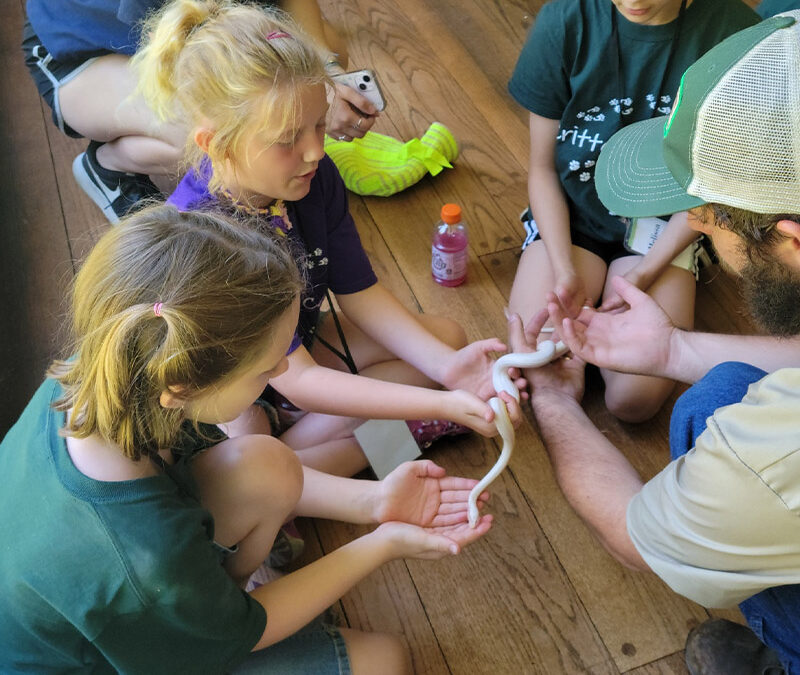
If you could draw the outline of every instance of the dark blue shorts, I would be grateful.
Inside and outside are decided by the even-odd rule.
[[[34,81],[39,93],[51,109],[53,122],[59,129],[67,135],[74,138],[81,138],[81,135],[64,122],[58,99],[58,89],[76,76],[98,57],[74,61],[56,61],[42,44],[29,22],[26,20],[23,30],[22,48],[25,59],[25,63]]]
[[[572,244],[589,251],[602,259],[608,265],[616,259],[635,255],[627,250],[621,241],[608,242],[596,239],[574,228],[570,228]],[[522,251],[533,242],[541,239],[536,223],[532,219],[522,221],[526,237],[522,245]]]

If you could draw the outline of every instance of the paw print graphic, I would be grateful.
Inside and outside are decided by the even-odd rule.
[[[586,111],[589,113],[596,113],[600,111],[600,107],[599,106],[595,106]]]
[[[574,171],[579,169],[580,168],[580,164],[581,163],[576,160],[571,160],[569,163],[568,167],[570,171]]]
[[[579,180],[582,182],[587,182],[590,180],[591,176],[590,172],[586,171],[585,171],[580,174],[579,175]]]
[[[665,115],[670,113],[671,111],[671,107],[669,106],[658,107],[657,111]]]
[[[671,99],[671,95],[662,95],[660,98],[660,102],[663,103],[671,103],[672,97]]]
[[[646,100],[649,102],[654,102],[655,100],[655,95],[651,93],[650,93],[646,95]]]
[[[595,165],[595,161],[593,160],[586,160],[583,166],[586,168],[590,168],[594,166]]]

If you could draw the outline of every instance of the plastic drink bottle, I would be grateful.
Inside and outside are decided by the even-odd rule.
[[[436,225],[433,237],[432,248],[432,275],[434,280],[441,285],[450,287],[457,286],[464,282],[466,277],[468,254],[467,256],[468,237],[466,228],[462,220],[461,208],[455,204],[450,203],[442,205],[441,214],[441,221]]]

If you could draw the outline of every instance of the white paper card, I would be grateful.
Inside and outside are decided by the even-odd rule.
[[[381,480],[403,462],[413,460],[420,456],[421,452],[405,421],[401,420],[369,420],[355,429],[354,434],[366,456],[377,478]]]

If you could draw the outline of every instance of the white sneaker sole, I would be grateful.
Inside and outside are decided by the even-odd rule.
[[[90,198],[101,210],[108,221],[112,224],[119,224],[119,219],[112,206],[112,200],[109,200],[108,194],[101,188],[96,183],[89,174],[83,164],[83,159],[86,153],[84,152],[76,156],[72,164],[72,171],[77,183]],[[118,189],[115,198],[120,195]]]

